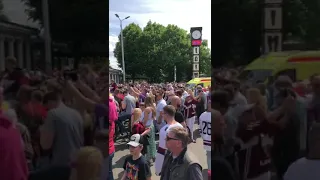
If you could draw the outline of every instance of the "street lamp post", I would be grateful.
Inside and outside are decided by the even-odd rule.
[[[121,19],[118,14],[115,14],[115,16],[119,19],[120,23],[121,33],[120,31],[121,37],[121,43],[122,59],[122,63],[123,77],[123,81],[125,84],[126,78],[125,68],[124,55],[124,47],[123,34],[122,21],[126,20],[127,19],[131,17],[129,16],[125,17],[127,18]]]
[[[51,57],[52,59],[51,50],[51,40],[49,20],[49,9],[48,0],[42,0],[43,19],[44,28],[44,32],[45,48],[45,67],[47,71],[50,71],[52,68],[52,62]]]

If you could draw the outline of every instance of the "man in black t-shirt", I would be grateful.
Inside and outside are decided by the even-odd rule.
[[[139,134],[135,134],[131,136],[130,141],[130,142],[126,144],[129,146],[130,154],[125,160],[123,167],[125,171],[123,176],[122,176],[121,180],[151,180],[151,172],[150,168],[146,159],[141,153],[142,149],[144,148],[143,145],[144,137]]]

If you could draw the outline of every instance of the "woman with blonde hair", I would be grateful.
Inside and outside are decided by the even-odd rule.
[[[149,145],[147,145],[147,153],[146,157],[150,164],[152,159],[154,161],[156,153],[155,133],[155,128],[153,123],[156,118],[156,109],[154,103],[154,99],[152,96],[148,96],[145,100],[145,108],[142,114],[141,118],[140,122],[141,121],[146,129],[141,135],[143,136],[147,135],[148,136],[147,140],[148,138]]]
[[[267,103],[265,98],[261,93],[260,89],[254,88],[249,88],[247,91],[247,96],[248,104],[254,104],[260,108],[261,108],[261,109],[266,115],[267,111]]]
[[[142,114],[142,110],[139,108],[135,108],[132,113],[131,120],[131,125],[130,123],[131,131],[133,131],[134,125],[139,122],[139,121],[141,118]]]
[[[90,146],[85,146],[87,147],[82,147],[76,154],[75,161],[72,165],[73,169],[72,167],[70,178],[69,180],[99,180],[100,178],[102,164],[103,160],[103,156],[100,150],[94,147]],[[108,168],[113,168],[111,167],[110,167]]]

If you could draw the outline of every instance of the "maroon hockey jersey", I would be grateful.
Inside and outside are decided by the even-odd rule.
[[[271,125],[262,117],[255,117],[255,121],[248,122],[244,123],[239,122],[239,124],[236,135],[237,139],[239,143],[239,147],[236,153],[235,152],[236,158],[236,163],[235,161],[237,171],[240,176],[241,180],[244,180],[258,177],[261,175],[270,171],[271,165],[271,159],[270,159],[268,147],[272,145],[272,137],[274,133],[275,128]],[[245,116],[248,117],[248,115]]]

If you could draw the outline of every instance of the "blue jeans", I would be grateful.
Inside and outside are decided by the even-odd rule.
[[[206,151],[207,161],[208,166],[208,170],[211,170],[211,151]]]
[[[114,153],[110,154],[108,158],[105,158],[109,161],[105,163],[108,163],[108,168],[107,169],[108,173],[107,180],[114,180],[112,169],[112,162],[114,155]],[[103,180],[105,180],[104,178]]]

